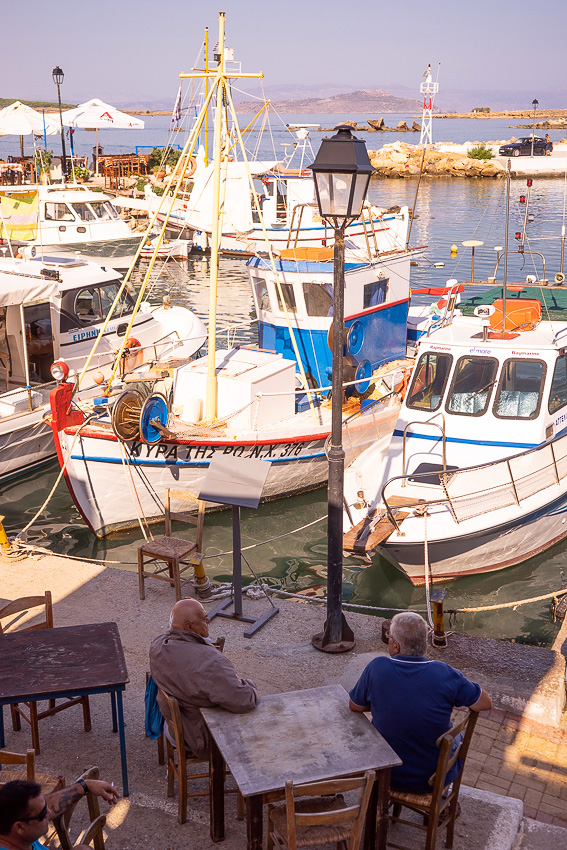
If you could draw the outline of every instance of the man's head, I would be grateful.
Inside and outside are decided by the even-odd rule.
[[[413,612],[404,612],[395,615],[392,620],[390,628],[389,649],[390,655],[421,656],[426,655],[427,637],[427,625],[421,616]]]
[[[190,631],[200,636],[205,638],[209,636],[209,632],[208,627],[209,619],[201,603],[193,599],[182,599],[175,604],[172,610],[170,625],[171,623],[171,628],[186,631]]]
[[[20,844],[31,844],[47,833],[48,829],[48,808],[44,797],[41,792],[41,786],[35,782],[17,780],[6,783],[0,790],[0,844],[2,835],[10,838]]]

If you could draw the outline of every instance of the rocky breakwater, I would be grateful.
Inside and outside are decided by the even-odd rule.
[[[493,159],[485,160],[475,159],[461,153],[443,152],[427,149],[423,164],[423,176],[435,176],[467,178],[501,178],[505,176],[505,166]],[[377,176],[392,178],[404,178],[419,175],[423,152],[422,148],[398,141],[391,144],[386,144],[379,150],[368,152],[372,166],[376,169]]]

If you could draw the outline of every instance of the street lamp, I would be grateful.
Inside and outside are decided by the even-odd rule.
[[[65,144],[64,129],[62,121],[62,108],[60,90],[60,86],[62,85],[64,78],[64,74],[62,70],[58,65],[53,69],[52,74],[53,80],[57,87],[59,110],[61,129],[62,161],[62,167],[63,183],[67,175],[67,165]]]
[[[533,120],[532,135],[531,156],[533,159],[534,153],[534,144],[535,128],[536,112],[538,105],[538,100],[534,99],[532,102],[533,112]]]
[[[342,445],[342,422],[344,319],[344,235],[347,225],[361,216],[364,201],[373,169],[367,153],[365,142],[353,136],[350,125],[338,125],[336,136],[323,140],[311,169],[314,177],[317,202],[321,218],[331,223],[335,230],[334,255],[332,346],[332,402],[331,443],[328,455],[329,466],[328,487],[327,615],[324,630],[312,638],[313,646],[327,652],[342,652],[354,648],[354,635],[347,623],[342,610],[343,526],[344,451]]]

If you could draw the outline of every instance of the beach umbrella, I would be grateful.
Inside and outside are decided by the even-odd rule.
[[[31,107],[17,101],[0,110],[0,136],[13,135],[20,136],[21,155],[23,156],[23,136],[33,133],[37,135],[54,135],[60,132],[59,120],[52,116],[48,116],[38,112]]]
[[[99,128],[112,129],[144,129],[144,121],[129,115],[98,99],[93,99],[63,113],[63,124],[72,128],[91,129],[96,129],[96,149],[97,153],[96,160],[98,174],[98,132]]]

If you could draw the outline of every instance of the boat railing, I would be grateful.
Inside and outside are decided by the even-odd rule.
[[[406,450],[407,434],[408,430],[412,425],[427,426],[438,428],[441,432],[442,438],[442,456],[443,470],[446,471],[446,445],[445,422],[444,416],[440,415],[442,420],[441,424],[433,421],[424,422],[421,420],[415,420],[410,422],[405,426],[403,434],[402,455],[402,467],[405,478],[406,462]],[[405,482],[403,482],[401,487],[405,487]]]
[[[525,500],[546,489],[559,487],[563,479],[567,477],[567,433],[534,448],[511,457],[472,467],[407,474],[393,477],[382,486],[381,497],[388,517],[398,532],[402,534],[392,508],[396,506],[389,501],[396,497],[386,496],[386,491],[395,482],[402,481],[402,488],[408,480],[414,483],[431,483],[431,475],[436,475],[443,490],[443,497],[429,500],[416,497],[415,501],[404,498],[404,507],[412,507],[424,512],[430,505],[447,503],[456,524],[499,509],[516,505],[520,507]]]
[[[536,251],[527,251],[522,248],[521,250],[507,252],[508,255],[515,254],[519,254],[522,256],[529,255],[533,255],[541,257],[542,263],[542,281],[546,280],[545,274],[546,270],[546,264],[545,257],[542,252]],[[503,252],[499,253],[495,264],[494,271],[492,276],[496,278],[498,267],[502,258],[507,254],[504,250]]]
[[[437,330],[448,325],[452,324],[453,318],[459,295],[462,290],[462,285],[456,281],[453,285],[447,288],[446,292],[447,298],[443,312],[440,317],[432,317],[431,321],[428,327],[425,335],[428,337],[433,330]]]

